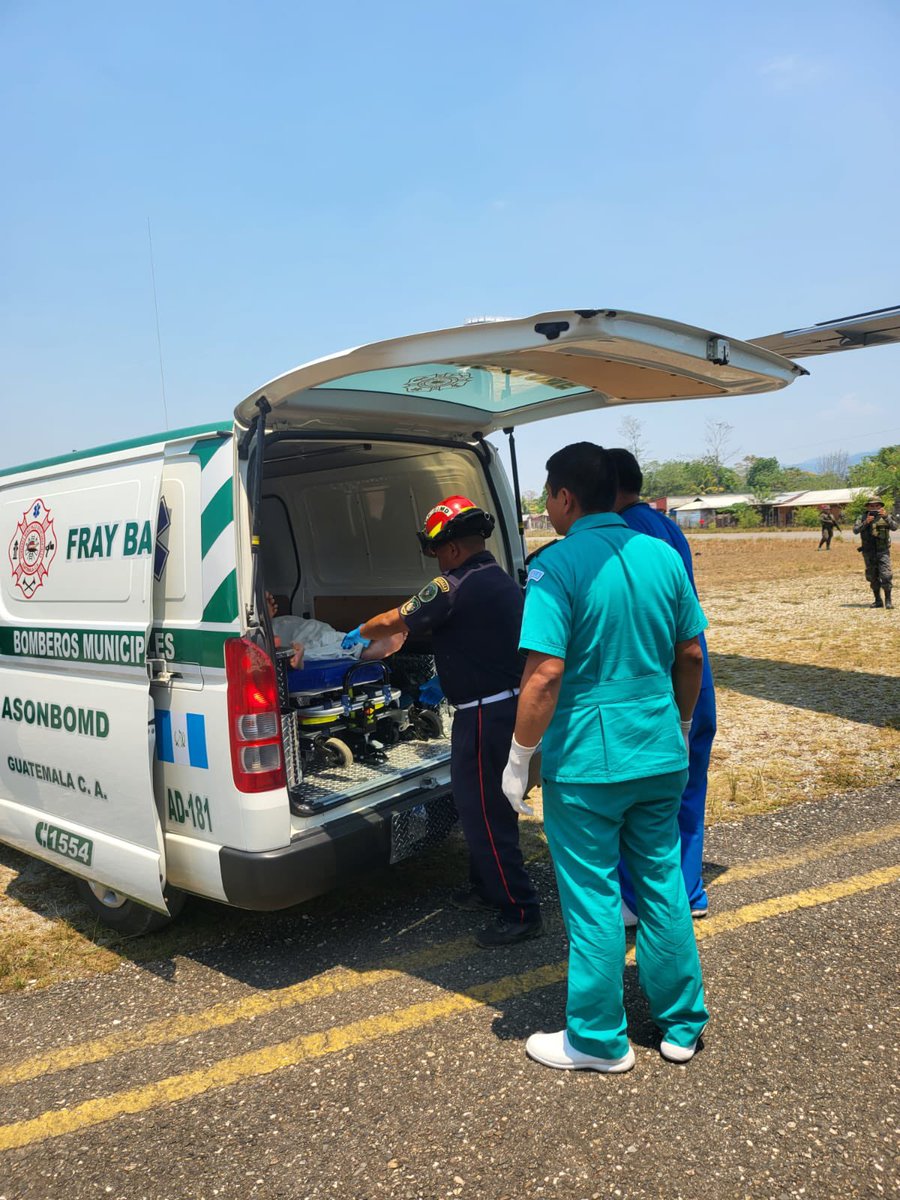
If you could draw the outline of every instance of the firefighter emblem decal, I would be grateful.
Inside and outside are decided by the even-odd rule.
[[[52,516],[41,499],[37,499],[25,511],[17,526],[9,545],[9,552],[13,581],[26,599],[31,599],[44,582],[56,553],[57,546]]]

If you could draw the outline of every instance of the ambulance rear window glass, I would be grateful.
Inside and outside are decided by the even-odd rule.
[[[437,400],[491,412],[503,412],[536,404],[550,399],[587,393],[590,389],[572,385],[569,381],[527,372],[495,367],[438,363],[386,369],[349,375],[320,385],[313,389],[345,390],[408,396]]]

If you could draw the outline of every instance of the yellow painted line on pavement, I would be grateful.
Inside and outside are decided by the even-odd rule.
[[[0,1127],[0,1151],[24,1146],[99,1124],[123,1115],[140,1113],[161,1103],[177,1102],[306,1061],[346,1050],[388,1036],[419,1028],[441,1019],[489,1004],[496,1004],[517,995],[557,983],[566,977],[565,961],[507,977],[452,994],[314,1034],[302,1035],[288,1041],[223,1060],[213,1066],[49,1113],[33,1119]]]
[[[764,859],[755,860],[741,866],[730,867],[710,881],[706,888],[752,879],[781,870],[802,866],[844,853],[865,848],[900,838],[900,822],[881,827],[860,831],[795,851]]]
[[[303,1035],[271,1046],[221,1060],[214,1065],[85,1102],[70,1108],[48,1112],[38,1117],[0,1126],[0,1151],[23,1147],[123,1117],[143,1112],[165,1103],[174,1103],[304,1062],[425,1026],[442,1019],[519,996],[565,980],[567,967],[566,960],[318,1033]],[[774,898],[716,915],[697,928],[698,938],[707,938],[801,909],[817,906],[900,881],[900,865],[872,871],[819,887]]]
[[[375,985],[425,968],[453,963],[473,952],[472,937],[464,937],[356,970],[342,968],[282,989],[253,995],[233,1001],[221,1002],[200,1011],[162,1018],[132,1030],[120,1030],[104,1037],[55,1049],[0,1069],[0,1087],[104,1060],[119,1054],[175,1042],[187,1037],[280,1010],[299,1006],[338,993]]]
[[[728,932],[759,921],[838,900],[900,880],[900,865],[894,865],[819,886],[745,905],[733,910],[724,911],[695,924],[695,931],[698,941],[721,933]]]
[[[363,966],[358,970],[340,969],[280,990],[222,1002],[201,1011],[160,1019],[133,1030],[122,1030],[97,1039],[58,1048],[0,1069],[0,1087],[105,1060],[118,1054],[169,1044],[190,1036],[307,1003],[339,993],[376,985],[400,975],[457,961],[472,952],[471,938],[461,938],[406,955]],[[729,869],[708,885],[737,882],[813,862],[841,853],[868,847],[900,837],[900,823],[851,834],[795,852],[758,860]],[[698,937],[709,936],[699,931],[716,929],[719,919],[726,913],[698,922]]]

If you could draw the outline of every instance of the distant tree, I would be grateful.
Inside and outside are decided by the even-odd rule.
[[[867,492],[863,491],[853,497],[849,503],[842,506],[842,510],[844,522],[847,526],[852,526],[856,519],[862,515],[865,509],[868,496]],[[889,502],[885,499],[886,506]]]
[[[685,462],[677,460],[662,462],[652,460],[643,464],[644,485],[643,494],[652,497],[659,497],[692,493],[697,494],[697,486],[689,473]]]
[[[800,527],[809,528],[815,527],[820,524],[821,514],[818,508],[810,506],[806,506],[796,510],[794,524]]]
[[[762,477],[757,479],[755,485],[751,490],[751,494],[754,504],[761,507],[769,506],[775,497],[776,490],[770,483],[768,477]]]
[[[717,467],[721,467],[734,457],[734,452],[731,445],[731,437],[734,431],[733,426],[724,421],[708,418],[706,422],[705,442],[706,450],[706,455]]]
[[[900,444],[881,448],[877,453],[864,459],[850,468],[849,479],[851,487],[865,487],[877,489],[889,508],[897,505],[900,500]]]
[[[745,480],[747,489],[754,492],[761,484],[771,490],[775,490],[780,484],[781,467],[776,457],[763,457],[751,456],[746,460],[750,464],[747,470]]]
[[[849,477],[850,466],[848,453],[844,450],[837,450],[824,455],[818,459],[816,466],[816,473],[821,476],[834,477],[839,481],[837,485],[845,484]]]
[[[645,449],[642,422],[634,416],[627,416],[619,423],[618,432],[622,440],[622,445],[630,451],[641,465],[643,461]]]
[[[740,503],[733,506],[732,510],[735,516],[738,527],[744,529],[752,529],[759,528],[762,524],[762,518],[760,513],[754,506],[744,503]]]
[[[819,489],[838,489],[847,487],[847,479],[834,474],[827,473],[814,475],[815,481],[814,488]]]
[[[684,465],[687,476],[694,484],[693,488],[687,489],[695,491],[699,494],[733,492],[739,488],[739,479],[734,469],[714,460],[710,455],[697,459],[691,460]]]
[[[545,510],[546,506],[546,489],[540,493],[533,489],[527,489],[522,494],[522,505],[524,513],[541,515]]]
[[[823,487],[831,486],[819,476],[795,466],[781,468],[779,480],[779,490],[791,492],[819,489]]]

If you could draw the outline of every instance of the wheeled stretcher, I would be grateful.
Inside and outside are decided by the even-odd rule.
[[[277,652],[279,685],[283,721],[292,726],[294,748],[292,773],[297,784],[305,777],[328,769],[350,767],[354,762],[367,763],[384,762],[397,743],[441,737],[443,729],[439,714],[392,686],[390,669],[383,661],[353,662],[346,658],[313,660],[299,669],[290,667],[291,650]]]

